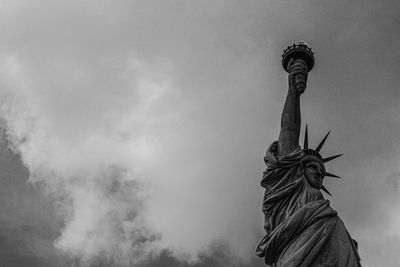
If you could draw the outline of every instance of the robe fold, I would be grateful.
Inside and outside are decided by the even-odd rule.
[[[266,234],[257,247],[256,254],[264,259],[266,264],[274,267],[305,266],[360,266],[360,259],[357,250],[357,243],[350,236],[344,224],[338,216],[336,211],[331,208],[328,200],[324,199],[320,190],[311,187],[304,176],[301,160],[304,154],[300,147],[286,156],[276,156],[275,152],[271,150],[272,144],[265,158],[267,169],[264,173],[261,185],[266,189],[263,204],[263,211],[265,215],[265,222],[264,227]]]

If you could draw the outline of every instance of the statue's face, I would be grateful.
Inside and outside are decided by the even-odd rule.
[[[309,184],[313,187],[317,189],[320,189],[322,184],[322,180],[324,175],[325,170],[323,164],[319,161],[309,161],[305,163],[304,164],[304,174]]]

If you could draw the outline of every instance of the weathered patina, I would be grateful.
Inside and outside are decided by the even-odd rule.
[[[256,254],[264,259],[266,264],[274,267],[289,266],[361,266],[356,241],[352,239],[336,211],[331,208],[329,200],[324,199],[321,189],[330,194],[323,185],[323,179],[328,176],[333,177],[337,176],[326,172],[324,163],[341,155],[324,158],[319,153],[326,139],[327,135],[315,150],[308,148],[308,138],[307,129],[303,149],[299,145],[299,139],[301,123],[300,108],[300,97],[306,87],[308,72],[310,65],[304,58],[298,57],[292,53],[293,57],[285,61],[285,68],[289,73],[289,87],[281,119],[281,129],[278,141],[273,142],[267,151],[265,158],[266,168],[260,185],[266,189],[263,204],[263,211],[265,215],[265,227],[266,235],[258,244]],[[302,45],[311,51],[305,44]]]

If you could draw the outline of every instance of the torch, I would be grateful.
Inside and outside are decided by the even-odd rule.
[[[301,40],[300,42],[293,44],[285,49],[282,56],[282,65],[285,70],[289,73],[289,63],[291,59],[295,60],[304,60],[307,66],[308,72],[312,69],[315,63],[314,53],[312,51],[310,47],[308,47],[307,43]],[[296,87],[300,93],[304,92],[306,84],[306,79],[303,74],[299,74],[294,77]]]

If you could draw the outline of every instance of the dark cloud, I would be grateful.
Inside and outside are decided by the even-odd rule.
[[[137,266],[140,267],[223,267],[227,266],[238,267],[247,267],[254,266],[252,267],[265,266],[263,259],[252,257],[250,261],[243,262],[232,253],[230,246],[223,241],[216,241],[207,248],[207,250],[200,253],[198,261],[190,263],[190,262],[179,259],[176,258],[171,251],[167,250],[162,250],[159,254],[150,256],[148,260]]]
[[[39,185],[34,186],[28,183],[28,171],[23,165],[19,156],[14,154],[8,147],[3,130],[0,137],[0,209],[0,262],[6,266],[63,266],[67,259],[64,257],[62,252],[57,250],[53,245],[54,240],[58,237],[62,221],[57,215],[50,201],[44,197]]]

